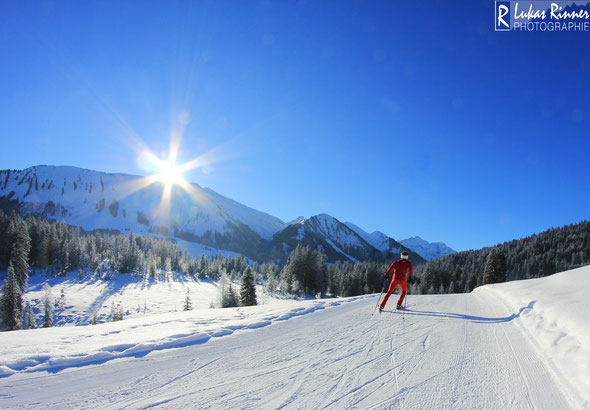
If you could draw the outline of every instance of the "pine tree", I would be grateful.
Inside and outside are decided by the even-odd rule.
[[[21,329],[21,324],[23,313],[23,307],[22,292],[16,278],[15,272],[11,262],[9,264],[7,275],[4,284],[1,302],[2,318],[5,325],[11,330],[16,330]]]
[[[19,225],[21,218],[14,212],[12,212],[6,224],[6,229],[4,235],[4,240],[2,244],[3,245],[1,250],[3,258],[2,264],[7,267],[11,261],[11,257],[13,246],[15,242],[16,233],[19,229]]]
[[[240,301],[243,306],[252,306],[257,305],[256,291],[255,287],[254,278],[251,268],[247,267],[242,277],[242,280],[240,292]]]
[[[47,253],[46,260],[49,265],[55,264],[59,246],[57,235],[57,231],[56,226],[58,224],[51,224],[48,236],[46,249]]]
[[[115,306],[114,302],[113,300],[111,307],[111,322],[113,322],[120,321],[124,319],[124,310],[122,306]]]
[[[12,246],[12,250],[10,258],[14,268],[15,277],[22,293],[26,288],[28,280],[29,267],[28,260],[30,248],[30,239],[27,226],[25,222],[20,219],[16,226],[14,234],[14,241]]]
[[[226,298],[226,307],[235,307],[239,306],[239,299],[237,294],[233,287],[234,286],[230,284]]]
[[[190,296],[190,291],[188,288],[187,291],[184,303],[183,309],[184,311],[188,311],[193,309],[192,302]]]
[[[25,313],[25,320],[26,326],[28,329],[32,329],[36,328],[36,322],[32,308],[31,304],[27,302],[27,307]]]
[[[58,301],[59,308],[62,310],[65,309],[66,301],[65,290],[62,288],[61,290],[60,297]]]
[[[238,298],[225,273],[223,273],[219,281],[218,290],[218,305],[220,308],[237,307],[238,305]]]
[[[8,236],[9,219],[0,208],[0,265],[7,266],[9,261],[10,245],[10,240]]]
[[[506,281],[506,260],[500,248],[493,248],[490,252],[487,258],[483,278],[483,284],[501,283]]]
[[[276,291],[277,286],[277,282],[275,276],[271,274],[272,275],[269,275],[266,285],[266,288],[267,292],[271,293]]]
[[[44,284],[44,292],[45,292],[43,300],[44,310],[44,320],[43,327],[47,328],[53,326],[53,310],[52,297],[51,288],[48,284]]]

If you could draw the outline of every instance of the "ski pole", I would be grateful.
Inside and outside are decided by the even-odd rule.
[[[386,283],[384,283],[384,285],[378,299],[377,303],[374,308],[372,314],[373,316],[375,312],[377,308],[377,307],[379,304],[382,296],[384,292],[386,287]]]
[[[409,292],[406,292],[406,296],[404,300],[404,308],[402,314],[402,319],[405,320],[405,313],[407,304],[408,294]],[[409,289],[407,290],[409,291]]]

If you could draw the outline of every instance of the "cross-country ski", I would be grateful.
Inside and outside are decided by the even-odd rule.
[[[416,306],[416,304],[412,304],[402,308],[403,309],[385,309],[381,310],[381,313],[401,313],[402,310],[407,312],[411,310],[409,309]]]

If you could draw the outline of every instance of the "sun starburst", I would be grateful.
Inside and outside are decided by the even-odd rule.
[[[158,225],[167,226],[172,222],[172,212],[178,213],[179,209],[173,210],[173,197],[180,196],[183,192],[188,195],[189,205],[184,198],[183,204],[187,209],[200,208],[207,203],[207,194],[191,183],[187,182],[187,175],[190,171],[199,170],[204,174],[211,172],[211,166],[219,162],[228,160],[236,156],[236,149],[233,139],[213,147],[197,156],[185,161],[179,161],[181,143],[186,127],[190,121],[190,115],[185,111],[171,121],[171,127],[169,137],[169,151],[158,156],[139,135],[126,129],[124,140],[137,154],[137,166],[145,172],[148,176],[119,183],[116,189],[119,194],[119,200],[151,187],[157,189],[161,187],[160,201],[158,209],[146,209],[151,222]],[[136,199],[140,200],[145,196],[141,196]]]
[[[154,181],[154,182],[158,181],[163,183],[167,186],[178,185],[182,185],[187,184],[183,176],[183,168],[177,165],[174,159],[171,157],[163,161],[159,160],[154,164],[159,170],[159,172],[151,177]]]

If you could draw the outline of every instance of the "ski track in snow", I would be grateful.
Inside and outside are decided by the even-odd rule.
[[[518,312],[511,312],[488,291],[469,294],[437,296],[409,296],[416,305],[403,316],[394,312],[370,315],[377,298],[361,299],[263,327],[254,331],[231,334],[205,343],[164,351],[154,351],[142,357],[124,357],[102,364],[70,368],[54,373],[40,372],[15,374],[0,380],[0,407],[59,408],[288,408],[370,408],[374,409],[395,408],[471,408],[553,409],[583,407],[578,403],[567,402],[564,394],[517,324],[520,312],[530,307],[525,306]]]

